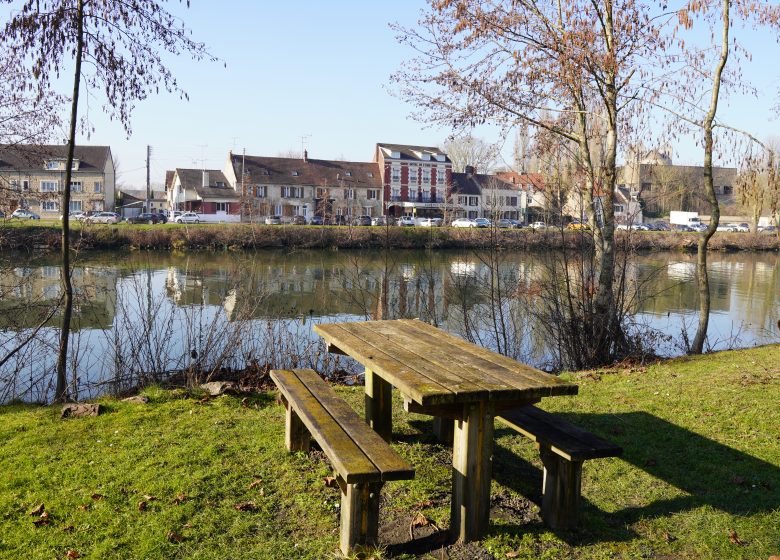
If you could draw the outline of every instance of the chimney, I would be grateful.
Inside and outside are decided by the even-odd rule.
[[[305,148],[303,154],[303,159],[304,163],[307,163],[308,161],[308,152]]]
[[[203,169],[202,176],[202,186],[204,187],[208,187],[209,185],[209,175],[208,171],[204,170]]]
[[[474,166],[468,165],[466,166],[465,167],[465,173],[469,176],[470,176],[474,175],[475,171],[475,170]]]

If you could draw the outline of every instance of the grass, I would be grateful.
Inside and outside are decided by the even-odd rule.
[[[146,406],[103,399],[105,412],[96,418],[59,420],[58,409],[15,404],[0,409],[0,558],[65,558],[70,549],[84,558],[337,558],[339,493],[322,482],[331,472],[319,453],[287,455],[283,449],[283,410],[268,393],[245,400],[225,395],[201,404],[199,393],[151,388],[144,391],[151,401]],[[780,345],[673,360],[655,365],[565,374],[581,385],[579,396],[545,399],[541,405],[623,446],[624,456],[584,464],[581,526],[577,531],[557,533],[545,529],[530,498],[538,498],[541,483],[537,453],[528,442],[497,422],[491,525],[488,536],[474,550],[501,558],[563,558],[766,559],[780,550]],[[396,406],[393,446],[416,466],[416,479],[389,483],[384,487],[383,530],[395,523],[405,541],[414,512],[420,510],[442,528],[449,519],[450,449],[432,441],[428,417],[406,414]],[[359,387],[339,387],[338,392],[360,410],[363,396]],[[50,524],[35,528],[30,511],[43,502]],[[392,547],[375,557],[414,558]],[[252,501],[254,511],[238,511],[236,505]],[[439,548],[419,558],[440,558]],[[734,530],[741,545],[728,538]]]

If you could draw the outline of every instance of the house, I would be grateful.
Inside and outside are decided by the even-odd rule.
[[[147,200],[147,193],[146,189],[136,189],[118,188],[117,211],[124,217],[130,217],[135,216],[145,211]],[[167,191],[151,190],[151,196],[148,202],[149,211],[155,213],[167,212],[168,208]]]
[[[386,215],[397,217],[404,215],[412,215],[420,217],[441,217],[447,208],[447,188],[452,182],[452,162],[440,148],[384,143],[378,143],[375,148],[374,160],[378,166],[381,180]]]
[[[244,219],[249,221],[261,219],[266,216],[280,216],[284,222],[290,221],[296,216],[302,216],[308,220],[315,215],[330,219],[336,216],[344,216],[345,220],[358,215],[378,216],[383,214],[382,183],[379,167],[375,162],[352,162],[309,158],[305,150],[302,158],[265,157],[230,153],[224,171],[227,181],[232,185],[242,202],[242,214]]]
[[[44,218],[57,218],[62,214],[60,199],[65,179],[68,145],[10,145],[0,145],[0,208],[9,212],[19,207],[29,209]],[[70,212],[114,210],[115,188],[115,170],[110,146],[75,146],[70,189],[71,193]]]
[[[462,217],[472,218],[483,217],[491,219],[509,218],[521,221],[525,219],[525,209],[523,202],[522,192],[519,185],[502,180],[497,175],[477,174],[473,166],[466,166],[464,173],[452,173],[450,186],[447,197],[453,218]]]
[[[168,187],[166,191],[168,209],[178,211],[191,211],[199,213],[203,222],[239,222],[241,218],[241,198],[225,176],[222,171],[213,169],[193,169],[177,168],[171,173],[169,182],[166,173],[166,183]]]

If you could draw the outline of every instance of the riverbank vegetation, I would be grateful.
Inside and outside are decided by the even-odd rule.
[[[529,229],[487,229],[315,226],[273,226],[244,224],[182,225],[74,225],[71,240],[75,250],[146,249],[182,251],[201,250],[247,250],[271,248],[314,249],[390,248],[395,249],[480,249],[496,247],[503,249],[528,250],[572,249],[592,245],[592,237],[586,233],[565,231],[551,228],[544,231]],[[56,224],[14,224],[0,226],[0,251],[59,250],[61,231]],[[616,231],[618,247],[641,251],[667,250],[696,252],[697,244],[696,233],[624,231]],[[780,251],[780,239],[773,235],[718,232],[710,241],[709,248],[715,251],[732,251],[747,250]]]
[[[645,367],[625,366],[564,375],[580,385],[579,396],[544,399],[541,405],[623,446],[625,455],[584,465],[582,526],[574,532],[555,533],[543,528],[534,500],[539,498],[541,478],[537,452],[527,440],[497,425],[490,532],[484,541],[466,546],[449,545],[435,530],[448,528],[451,449],[432,440],[430,418],[404,413],[397,401],[393,446],[416,467],[416,479],[387,484],[383,491],[381,539],[386,546],[374,558],[652,558],[767,558],[780,552],[780,447],[778,437],[780,388],[779,345],[672,360]],[[0,469],[11,476],[0,477],[0,556],[32,558],[337,558],[339,490],[328,485],[330,470],[321,453],[287,455],[284,451],[284,413],[270,392],[208,398],[197,390],[146,388],[147,405],[102,398],[103,413],[99,417],[61,420],[58,408],[23,405],[0,406]],[[361,387],[338,387],[338,392],[360,411],[363,403]],[[432,524],[412,523],[420,512]]]

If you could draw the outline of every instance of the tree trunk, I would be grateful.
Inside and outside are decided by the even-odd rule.
[[[722,38],[721,53],[714,73],[710,108],[703,122],[704,138],[704,182],[705,192],[710,208],[711,219],[708,228],[700,234],[698,242],[697,263],[697,273],[699,296],[699,317],[698,328],[690,349],[691,354],[701,354],[704,348],[708,327],[710,308],[710,294],[707,267],[707,247],[710,239],[717,229],[719,223],[720,211],[713,183],[713,125],[717,110],[722,74],[728,58],[729,48],[730,0],[722,0]]]
[[[60,342],[57,362],[56,377],[55,402],[64,402],[67,398],[67,366],[68,346],[73,305],[73,291],[71,275],[70,257],[69,218],[70,188],[74,155],[77,120],[83,45],[84,0],[78,0],[77,11],[77,38],[73,93],[71,104],[71,113],[65,176],[61,199],[62,223],[61,252],[62,259],[61,272],[61,282],[64,294],[64,305],[60,333]]]

